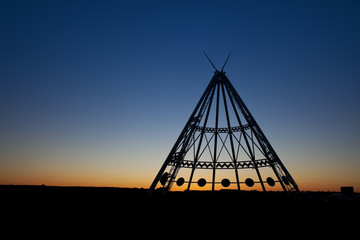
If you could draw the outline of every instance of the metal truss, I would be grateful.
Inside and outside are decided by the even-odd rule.
[[[263,191],[267,191],[264,182],[271,186],[279,183],[284,191],[299,191],[297,184],[283,164],[257,123],[244,103],[231,83],[223,70],[228,58],[220,72],[212,65],[215,69],[215,73],[196,106],[190,117],[149,189],[149,193],[153,191],[159,182],[165,189],[170,190],[175,182],[179,187],[187,183],[187,190],[190,190],[192,184],[196,182],[193,178],[196,170],[203,169],[212,171],[212,178],[210,183],[214,191],[215,185],[221,183],[225,188],[234,183],[239,191],[240,187],[243,183],[250,187],[256,184],[260,184]],[[235,177],[235,181],[224,179],[220,182],[216,180],[216,171],[221,169],[231,169]],[[240,179],[239,171],[243,169],[253,169],[256,173],[257,178],[255,181],[249,177],[244,181]],[[275,180],[269,176],[264,180],[259,169],[266,167],[272,169]],[[190,173],[186,180],[182,177],[176,178],[181,169],[190,169]],[[198,179],[197,184],[201,187],[208,183],[204,179]]]
[[[207,169],[214,169],[212,168],[221,169],[237,169],[256,168],[260,167],[271,166],[269,161],[266,159],[259,159],[261,160],[249,161],[238,161],[234,163],[235,162],[215,162],[217,163],[206,161],[197,161],[196,163],[192,160],[184,160],[180,162],[180,167],[186,168]],[[178,162],[172,161],[170,161],[169,164],[171,166],[176,166]]]
[[[204,132],[211,133],[216,133],[214,132],[222,133],[237,132],[241,131],[241,127],[240,126],[232,127],[230,128],[232,129],[226,128],[217,128],[219,129],[208,127],[204,127],[206,128],[200,126],[196,126],[196,130],[199,131],[203,131],[204,128]],[[250,128],[250,126],[246,124],[247,125],[243,125],[242,127],[246,130]]]

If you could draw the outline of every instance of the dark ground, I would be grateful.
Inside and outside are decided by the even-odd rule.
[[[61,234],[71,229],[76,230],[82,236],[91,235],[101,229],[102,234],[119,231],[122,235],[126,230],[134,236],[148,234],[152,236],[175,234],[175,236],[187,236],[191,230],[194,234],[200,234],[210,236],[214,234],[237,234],[243,231],[259,234],[282,235],[284,230],[294,232],[299,237],[307,231],[318,234],[323,237],[335,234],[348,234],[353,236],[358,234],[360,210],[360,198],[355,194],[348,199],[337,201],[328,201],[329,197],[334,192],[313,192],[288,194],[281,192],[245,192],[229,191],[207,192],[172,192],[165,194],[156,190],[152,195],[148,194],[146,189],[114,188],[82,187],[19,186],[0,185],[1,217],[6,223],[2,229],[10,229],[15,226],[30,226],[31,231],[55,227],[54,232]]]

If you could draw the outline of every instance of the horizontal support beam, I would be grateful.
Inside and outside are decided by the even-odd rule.
[[[232,181],[228,183],[232,184],[236,184],[238,182],[234,181]],[[246,182],[244,181],[239,181],[239,184],[246,184]],[[213,182],[216,184],[222,184],[221,182],[217,181]],[[260,181],[254,181],[254,184],[261,183]],[[172,180],[173,183],[175,183],[178,181],[176,180]],[[184,181],[184,183],[189,183],[189,181]],[[198,181],[192,181],[192,183],[196,183]],[[276,180],[276,181],[274,180],[275,183],[280,182]],[[267,181],[263,181],[263,183],[267,183]]]
[[[214,169],[214,163],[209,161],[197,161],[195,167],[195,169]],[[254,163],[254,162],[250,160],[248,161],[240,161],[236,162],[236,168],[238,169],[242,169],[255,168]],[[235,165],[234,162],[216,162],[215,164],[215,168],[218,169],[235,169]],[[264,167],[271,166],[268,160],[266,159],[258,159],[260,160],[255,160],[256,167]],[[184,160],[180,162],[180,167],[187,168],[193,168],[195,163],[194,161]],[[174,166],[177,164],[177,161],[173,160],[169,162],[169,165]]]
[[[205,127],[197,126],[196,129],[198,131],[203,131],[209,133],[215,133],[216,129],[216,128],[209,127]],[[218,133],[230,133],[229,128],[225,127],[227,128],[218,128]],[[241,127],[239,126],[234,126],[236,127],[231,127],[231,132],[237,132],[241,131]],[[244,127],[245,131],[251,127],[247,124],[242,126]]]

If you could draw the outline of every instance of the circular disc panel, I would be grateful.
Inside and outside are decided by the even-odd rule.
[[[268,185],[273,187],[275,185],[275,181],[270,177],[268,177],[267,180]]]
[[[249,187],[253,187],[254,186],[254,182],[251,178],[247,178],[245,181],[245,184]]]
[[[225,178],[221,181],[221,185],[224,187],[229,187],[230,185],[230,180]]]
[[[185,181],[184,178],[180,177],[182,178],[179,178],[176,182],[177,186],[182,186],[183,185]]]
[[[161,176],[160,181],[160,183],[163,185],[165,185],[168,177],[168,173],[166,172]]]
[[[204,178],[200,178],[202,179],[199,179],[197,183],[199,187],[201,187],[205,186],[207,182],[206,181]]]

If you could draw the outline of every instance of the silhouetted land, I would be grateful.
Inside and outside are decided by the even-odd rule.
[[[24,186],[2,185],[0,189],[2,212],[2,217],[16,223],[23,221],[27,223],[41,219],[43,224],[59,223],[68,224],[102,224],[119,227],[146,228],[153,226],[166,229],[181,228],[183,232],[186,225],[198,229],[232,229],[251,228],[272,229],[297,226],[314,230],[314,227],[322,225],[331,229],[325,229],[326,232],[337,230],[346,226],[353,230],[358,230],[351,227],[351,223],[357,222],[360,211],[360,200],[357,193],[344,199],[333,199],[329,196],[335,192],[313,192],[288,194],[281,192],[270,192],[266,193],[254,191],[239,192],[235,191],[202,192],[196,191],[187,193],[181,192],[172,192],[164,194],[160,191],[156,191],[150,196],[146,189],[116,188],[103,187],[63,187],[41,186]],[[330,228],[331,224],[336,228]]]

